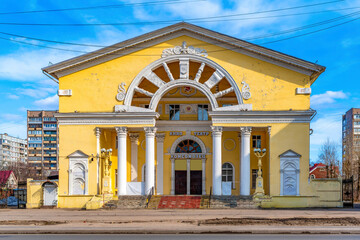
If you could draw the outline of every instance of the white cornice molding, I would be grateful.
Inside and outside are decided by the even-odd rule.
[[[147,125],[155,125],[156,120],[159,116],[159,113],[149,112],[134,112],[130,113],[126,112],[124,113],[58,113],[54,115],[58,120],[58,125],[136,125],[140,124]]]
[[[256,123],[310,123],[316,111],[310,110],[312,111],[245,111],[241,112],[217,111],[213,111],[208,113],[212,118],[212,123],[215,124],[241,123],[249,123],[247,124]]]

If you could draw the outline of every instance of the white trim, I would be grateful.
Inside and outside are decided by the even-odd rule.
[[[224,162],[222,165],[222,171],[223,169],[224,164],[229,163],[231,165],[232,169],[232,189],[235,189],[235,165],[234,167],[233,163],[229,162]]]
[[[175,154],[176,147],[177,147],[179,143],[185,140],[192,140],[198,143],[199,144],[202,151],[202,154],[206,154],[207,153],[205,144],[202,141],[202,140],[195,136],[191,135],[185,135],[176,139],[173,143],[171,147],[170,154]]]
[[[209,66],[216,70],[219,76],[224,76],[234,90],[238,103],[239,104],[243,104],[243,101],[240,89],[232,77],[225,69],[215,62],[209,59],[200,56],[190,55],[183,55],[179,56],[175,55],[159,59],[151,63],[142,70],[134,79],[127,90],[127,93],[124,101],[124,105],[131,106],[131,105],[135,91],[135,88],[139,86],[143,79],[148,73],[161,66],[163,66],[163,63],[169,63],[179,61],[182,59],[187,58],[194,62],[204,63]],[[156,91],[154,96],[151,101],[149,109],[155,110],[158,103],[160,99],[153,100],[155,96],[160,96],[160,98],[169,90],[173,89],[174,87],[185,86],[191,86],[203,92],[209,99],[214,110],[217,108],[217,103],[216,99],[214,95],[207,86],[196,81],[187,79],[182,79],[178,80],[171,81],[163,85],[159,86],[160,88]]]

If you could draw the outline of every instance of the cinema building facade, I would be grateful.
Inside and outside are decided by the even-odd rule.
[[[45,73],[59,83],[59,111],[57,115],[59,130],[59,174],[58,207],[82,207],[95,196],[105,194],[115,199],[123,195],[146,195],[153,189],[155,195],[208,195],[234,195],[251,196],[255,192],[258,161],[253,149],[267,149],[262,161],[263,187],[266,195],[272,198],[273,206],[310,206],[319,197],[313,183],[308,181],[309,167],[309,144],[310,122],[316,112],[310,108],[310,87],[325,68],[321,66],[206,29],[186,23],[178,23],[90,53],[43,68]]]

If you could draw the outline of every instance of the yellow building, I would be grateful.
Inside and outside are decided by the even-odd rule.
[[[94,196],[104,194],[117,196],[148,194],[153,188],[156,195],[190,194],[199,195],[209,194],[211,189],[213,195],[238,195],[249,196],[255,193],[258,168],[258,159],[253,151],[258,148],[267,150],[262,160],[263,187],[266,195],[272,196],[263,207],[283,206],[316,206],[321,198],[316,192],[317,185],[325,186],[331,193],[338,186],[333,183],[309,183],[309,124],[316,111],[310,109],[310,86],[324,70],[322,66],[187,23],[178,23],[78,57],[46,67],[42,70],[59,84],[59,111],[57,115],[59,130],[59,174],[58,207],[82,207]]]

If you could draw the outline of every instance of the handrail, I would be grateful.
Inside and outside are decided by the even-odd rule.
[[[145,209],[146,207],[147,209],[150,202],[151,198],[154,193],[154,188],[153,186],[150,190],[148,196],[147,194],[146,203]]]
[[[208,204],[208,208],[210,208],[211,202],[212,188],[211,186],[210,188],[209,199]]]

